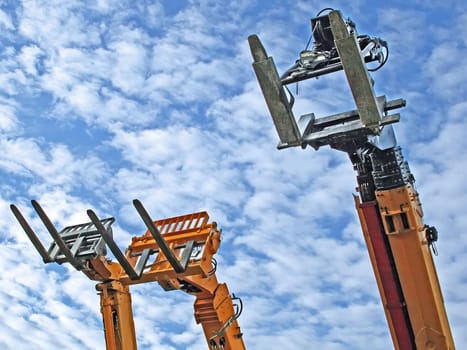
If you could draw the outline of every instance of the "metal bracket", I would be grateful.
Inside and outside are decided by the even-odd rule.
[[[357,36],[355,27],[344,21],[340,12],[332,10],[328,15],[315,18],[313,28],[318,24],[324,26],[325,42],[320,44],[316,51],[304,52],[311,54],[310,59],[313,63],[313,57],[323,50],[329,54],[332,52],[334,56],[321,66],[317,64],[315,68],[311,62],[308,68],[304,62],[299,61],[280,78],[272,58],[267,56],[265,49],[256,35],[250,35],[248,39],[254,62],[253,67],[280,139],[279,148],[310,145],[316,149],[324,145],[329,145],[334,148],[348,152],[364,143],[369,142],[384,148],[395,142],[390,126],[383,130],[384,126],[390,124],[398,122],[400,118],[399,114],[388,115],[386,111],[406,105],[402,99],[386,102],[384,97],[376,97],[373,88],[373,82],[366,67],[366,63],[378,59],[378,55],[373,55],[369,47],[372,41],[376,46],[384,42],[379,39],[371,39],[367,36]],[[340,69],[344,70],[357,109],[352,111],[337,114],[317,119],[312,112],[302,116],[297,123],[292,111],[293,97],[287,98],[284,85],[317,76],[334,72]]]
[[[372,82],[362,57],[355,33],[349,33],[347,26],[343,20],[339,11],[330,11],[329,16],[330,22],[335,44],[340,58],[359,113],[361,122],[364,127],[378,127],[382,117],[382,112],[377,102],[373,89]]]
[[[173,252],[158,229],[142,204],[139,200],[135,199],[133,203],[137,211],[146,225],[149,231],[155,240],[161,250],[176,273],[182,273],[186,271],[194,246],[194,241],[192,240],[188,241],[184,250],[183,251],[180,262]]]
[[[144,268],[144,264],[140,271],[135,271],[115,242],[112,236],[105,228],[97,216],[93,211],[89,209],[87,213],[92,222],[103,239],[112,252],[119,263],[127,274],[132,280],[136,280],[140,278]]]
[[[99,219],[92,210],[88,210],[88,215],[92,222],[65,227],[59,233],[37,201],[31,200],[32,205],[54,240],[47,251],[40,240],[17,207],[13,203],[10,207],[13,213],[26,233],[45,263],[55,262],[60,264],[68,262],[77,270],[81,270],[93,280],[95,276],[86,262],[101,256],[106,257],[106,243],[124,270],[132,280],[136,280],[140,278],[144,269],[147,260],[151,251],[144,251],[135,270],[131,265],[120,250],[114,241],[111,226],[115,219],[113,218]]]
[[[134,206],[145,223],[148,229],[160,249],[144,248],[139,254],[139,258],[134,266],[119,248],[113,238],[111,226],[115,218],[99,219],[93,210],[88,210],[87,214],[92,222],[65,227],[59,233],[37,201],[33,200],[32,205],[52,237],[53,241],[48,251],[44,246],[34,231],[16,206],[11,203],[10,208],[23,229],[26,233],[45,263],[55,262],[60,264],[68,262],[76,269],[83,271],[90,279],[104,279],[103,274],[96,271],[94,265],[87,261],[106,256],[106,246],[110,249],[116,259],[129,278],[134,281],[141,279],[150,256],[155,253],[162,252],[176,273],[182,273],[186,271],[194,250],[196,243],[194,239],[185,241],[180,261],[160,232],[139,200],[134,200]],[[175,223],[185,227],[178,228],[192,229],[204,224],[208,217],[206,213],[200,213],[187,220]],[[163,229],[168,230],[172,225],[171,221],[163,225]]]
[[[85,261],[96,257],[105,255],[105,245],[92,222],[88,223],[66,227],[59,232],[55,227],[51,221],[37,201],[32,200],[31,203],[36,212],[52,237],[53,241],[48,251],[43,245],[38,237],[19,210],[15,205],[11,204],[10,207],[16,218],[43,259],[44,263],[56,262],[60,264],[68,262],[79,271],[85,269]],[[100,220],[99,224],[107,234],[111,236],[111,225],[114,221],[114,217]]]
[[[329,145],[334,148],[346,151],[346,145],[360,138],[364,139],[366,143],[368,136],[379,137],[383,133],[384,127],[388,127],[388,125],[399,121],[400,117],[398,113],[388,115],[386,112],[398,108],[405,107],[406,101],[402,99],[387,101],[385,96],[380,96],[376,98],[378,106],[384,113],[378,125],[378,133],[362,124],[359,110],[355,110],[331,115],[325,117],[315,118],[314,113],[302,115],[299,120],[303,135],[303,145],[309,145],[316,149],[325,145]],[[379,142],[379,140],[372,140],[373,144]]]
[[[292,147],[301,145],[301,138],[295,118],[292,111],[292,104],[287,97],[278,74],[272,57],[268,57],[266,52],[262,44],[257,35],[250,35],[248,40],[254,61],[253,66],[255,72],[271,115],[278,134],[280,139],[280,143],[278,148]]]

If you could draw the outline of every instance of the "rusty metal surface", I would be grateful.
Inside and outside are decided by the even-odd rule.
[[[276,67],[272,58],[267,56],[265,49],[259,39],[256,35],[251,35],[248,39],[254,61],[253,66],[255,72],[275,126],[280,139],[279,148],[297,146],[301,144],[301,138],[295,118],[293,114],[291,105],[288,100],[277,71]]]
[[[373,89],[372,82],[362,57],[358,43],[355,34],[349,32],[345,24],[339,11],[331,11],[329,15],[331,26],[335,40],[335,44],[337,49],[355,102],[359,113],[361,122],[364,127],[371,128],[377,128],[382,116],[382,112],[377,102],[375,94]]]

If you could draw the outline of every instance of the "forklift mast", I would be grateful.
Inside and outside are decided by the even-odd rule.
[[[60,231],[56,229],[38,202],[33,200],[32,205],[53,239],[49,249],[45,248],[34,231],[16,206],[12,204],[11,210],[43,259],[44,263],[69,263],[77,270],[81,271],[90,279],[98,282],[96,286],[99,295],[107,350],[137,350],[130,291],[130,286],[136,284],[156,282],[166,291],[181,290],[195,297],[194,314],[196,322],[202,326],[209,349],[241,350],[245,349],[239,325],[237,320],[242,311],[242,303],[239,297],[231,295],[225,283],[219,283],[216,276],[217,263],[214,256],[219,247],[221,239],[221,231],[215,222],[209,222],[207,211],[153,221],[140,201],[134,199],[133,204],[148,229],[142,236],[134,237],[125,252],[121,251],[114,240],[111,225],[115,222],[114,218],[101,219],[91,210],[86,211],[91,222],[66,227]],[[112,261],[107,255],[108,248],[117,261]]]
[[[253,59],[253,67],[280,140],[278,149],[300,146],[304,148],[310,146],[317,150],[324,145],[347,153],[357,174],[358,193],[355,197],[355,203],[395,350],[454,350],[455,348],[431,251],[436,252],[435,243],[438,237],[436,229],[425,224],[419,196],[414,187],[415,180],[396,140],[393,127],[400,119],[399,113],[389,114],[392,110],[404,107],[406,103],[403,98],[387,101],[385,96],[376,96],[373,87],[373,81],[369,72],[379,69],[386,63],[388,56],[388,46],[384,40],[357,33],[356,26],[350,19],[344,20],[340,12],[332,9],[326,9],[310,20],[314,46],[301,52],[296,62],[280,77],[272,57],[267,54],[257,35],[251,35],[248,39]],[[356,107],[354,110],[318,118],[312,113],[301,115],[297,122],[293,112],[294,98],[288,88],[289,84],[335,72],[344,70]]]

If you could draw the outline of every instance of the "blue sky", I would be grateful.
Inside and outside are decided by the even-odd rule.
[[[310,36],[309,19],[324,7],[335,7],[356,22],[359,33],[380,37],[389,42],[390,61],[374,75],[376,93],[407,100],[407,107],[401,111],[401,122],[395,126],[397,137],[417,181],[427,223],[436,226],[440,234],[435,260],[456,345],[467,349],[467,239],[464,233],[467,225],[466,143],[466,69],[462,59],[467,56],[467,8],[464,1],[299,1],[102,1],[0,1],[0,243],[1,247],[0,346],[4,349],[101,349],[105,348],[95,283],[68,266],[43,265],[40,258],[11,214],[8,205],[15,202],[23,211],[45,243],[50,240],[29,205],[29,199],[38,199],[58,228],[87,221],[86,209],[92,208],[101,216],[116,216],[115,237],[122,249],[128,245],[132,236],[143,234],[144,226],[130,202],[138,197],[155,219],[204,210],[223,228],[223,242],[217,256],[219,280],[228,282],[229,289],[244,300],[244,311],[239,321],[248,349],[320,348],[325,350],[356,349],[390,349],[392,345],[352,199],[357,180],[346,154],[326,148],[276,150],[278,140],[251,66],[247,36],[258,34],[281,72],[292,65]],[[157,284],[133,287],[132,294],[139,349],[206,349],[201,327],[193,322],[193,297],[177,291],[166,293]],[[342,72],[300,84],[295,115],[312,112],[321,117],[355,108]]]

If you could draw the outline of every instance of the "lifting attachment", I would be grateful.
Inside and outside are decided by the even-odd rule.
[[[242,308],[238,297],[231,296],[226,285],[217,281],[214,256],[220,244],[221,232],[215,222],[209,223],[209,217],[206,211],[154,221],[138,199],[132,202],[147,228],[146,233],[138,237],[134,237],[125,252],[121,251],[114,239],[111,225],[116,221],[113,217],[100,219],[92,209],[87,211],[90,221],[83,224],[68,226],[58,231],[37,201],[33,200],[32,205],[52,238],[51,246],[46,249],[19,209],[13,203],[10,207],[14,215],[41,256],[44,263],[70,263],[75,269],[83,272],[88,278],[99,282],[96,287],[101,299],[101,306],[107,350],[136,350],[136,339],[131,304],[129,285],[156,281],[166,291],[179,289],[196,297],[194,305],[196,321],[202,324],[209,349],[244,350],[244,344],[237,320]],[[118,263],[113,262],[107,255],[107,247],[111,251]]]
[[[295,64],[279,77],[273,58],[268,56],[259,38],[252,34],[248,39],[253,59],[253,67],[280,140],[278,149],[299,146],[303,148],[309,145],[317,150],[326,145],[347,153],[357,173],[359,196],[355,196],[356,206],[395,349],[400,350],[454,350],[454,345],[430,248],[437,253],[434,243],[438,237],[436,229],[423,223],[423,214],[417,193],[413,185],[415,181],[397,143],[392,124],[398,122],[401,116],[397,113],[390,115],[389,111],[405,106],[405,99],[387,101],[385,96],[376,96],[369,72],[379,69],[386,63],[388,55],[387,43],[381,39],[357,34],[355,25],[350,19],[344,20],[339,11],[324,9],[329,12],[323,15],[321,11],[311,22],[314,47],[301,52]],[[293,113],[294,98],[286,85],[335,72],[343,69],[356,106],[355,110],[318,118],[312,113],[302,115],[297,122]],[[366,68],[372,62],[378,62],[376,68]]]
[[[306,52],[309,60],[313,57],[316,64],[305,64],[302,57],[285,73],[280,78],[272,57],[268,57],[265,49],[257,35],[251,35],[248,39],[253,59],[253,67],[280,139],[279,149],[297,146],[305,147],[309,145],[316,149],[325,145],[341,150],[352,147],[356,140],[367,142],[368,136],[374,136],[374,143],[381,142],[380,138],[384,136],[384,142],[393,144],[391,130],[383,131],[383,126],[399,122],[400,114],[388,115],[388,111],[405,106],[405,101],[401,99],[386,101],[385,96],[375,97],[372,80],[367,72],[366,63],[381,60],[379,68],[386,62],[387,56],[383,54],[387,44],[380,39],[357,35],[355,25],[350,20],[344,21],[339,11],[331,11],[329,14],[312,19],[312,34],[316,41],[312,51],[302,51],[301,56]],[[299,117],[298,125],[292,110],[294,99],[287,87],[288,84],[331,73],[343,69],[358,109],[325,117],[316,118],[313,112]]]

